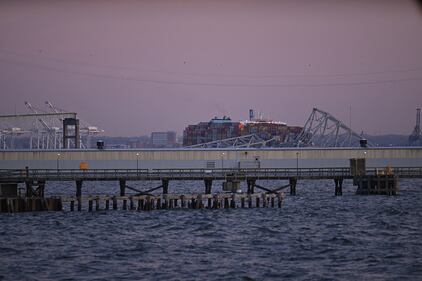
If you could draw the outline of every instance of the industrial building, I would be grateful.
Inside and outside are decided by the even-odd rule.
[[[243,121],[232,121],[227,115],[220,118],[215,117],[208,122],[201,122],[195,125],[190,125],[185,128],[183,135],[183,146],[189,146],[221,140],[249,135],[255,135],[263,140],[276,139],[275,143],[272,145],[280,145],[293,139],[302,131],[302,127],[294,126],[289,126],[285,123],[262,118],[263,117],[255,117],[254,112],[251,108],[249,114],[249,120]]]
[[[169,131],[165,132],[152,132],[151,135],[151,141],[152,147],[157,147],[155,148],[164,147],[175,147],[176,143],[176,132],[172,131]]]

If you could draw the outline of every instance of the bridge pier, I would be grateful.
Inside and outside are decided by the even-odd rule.
[[[247,189],[248,187],[247,192],[248,194],[252,194],[254,193],[254,189],[256,180],[254,179],[247,179]]]
[[[297,178],[289,178],[290,191],[290,195],[295,196],[296,194],[296,188],[297,182]]]
[[[125,196],[126,181],[125,179],[121,179],[119,180],[120,190],[120,196]]]
[[[204,179],[205,189],[205,194],[211,194],[212,186],[212,179]]]
[[[168,179],[164,179],[163,178],[162,183],[163,194],[168,194],[169,181]]]
[[[335,196],[341,196],[342,194],[342,190],[343,178],[336,178],[334,179],[335,185]]]
[[[82,185],[83,181],[81,180],[76,180],[76,197],[81,197],[82,193]]]

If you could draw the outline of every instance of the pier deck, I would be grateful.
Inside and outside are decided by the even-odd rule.
[[[262,168],[258,169],[89,169],[85,170],[75,169],[22,169],[0,170],[0,182],[4,182],[8,183],[12,182],[21,183],[29,180],[58,181],[74,181],[78,180],[89,181],[118,181],[122,179],[129,181],[162,180],[202,180],[206,179],[217,180],[235,180],[244,181],[249,179],[276,180],[284,180],[292,178],[317,180],[318,179],[333,179],[337,178],[350,179],[354,178],[350,168]],[[399,178],[422,178],[422,167],[402,167],[393,169],[393,175]],[[379,175],[379,169],[367,169],[364,175],[373,176]]]

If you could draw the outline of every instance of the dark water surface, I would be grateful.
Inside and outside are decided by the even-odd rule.
[[[298,183],[297,197],[287,196],[283,208],[199,210],[159,210],[150,212],[126,211],[75,212],[0,214],[0,280],[137,280],[141,279],[158,280],[282,280],[422,280],[422,181],[406,181],[402,180],[400,196],[354,196],[354,187],[346,183],[343,196],[335,197],[333,183],[328,181]],[[99,194],[98,190],[117,193],[117,184],[101,184],[84,185],[84,192]],[[46,191],[54,194],[59,187],[66,193],[74,193],[73,185],[63,188],[58,184]],[[189,188],[180,183],[180,190]]]

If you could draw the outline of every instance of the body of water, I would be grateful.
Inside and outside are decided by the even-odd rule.
[[[237,280],[422,280],[422,180],[402,180],[400,196],[354,196],[355,189],[348,180],[344,185],[343,196],[334,197],[334,183],[330,181],[307,181],[298,183],[297,196],[287,196],[282,208],[195,210],[179,209],[150,211],[51,212],[0,214],[0,280]],[[83,190],[84,194],[118,193],[118,183],[86,183]],[[74,195],[74,185],[48,184],[46,194]],[[203,191],[203,186],[196,183],[175,183],[169,190],[175,192]]]

